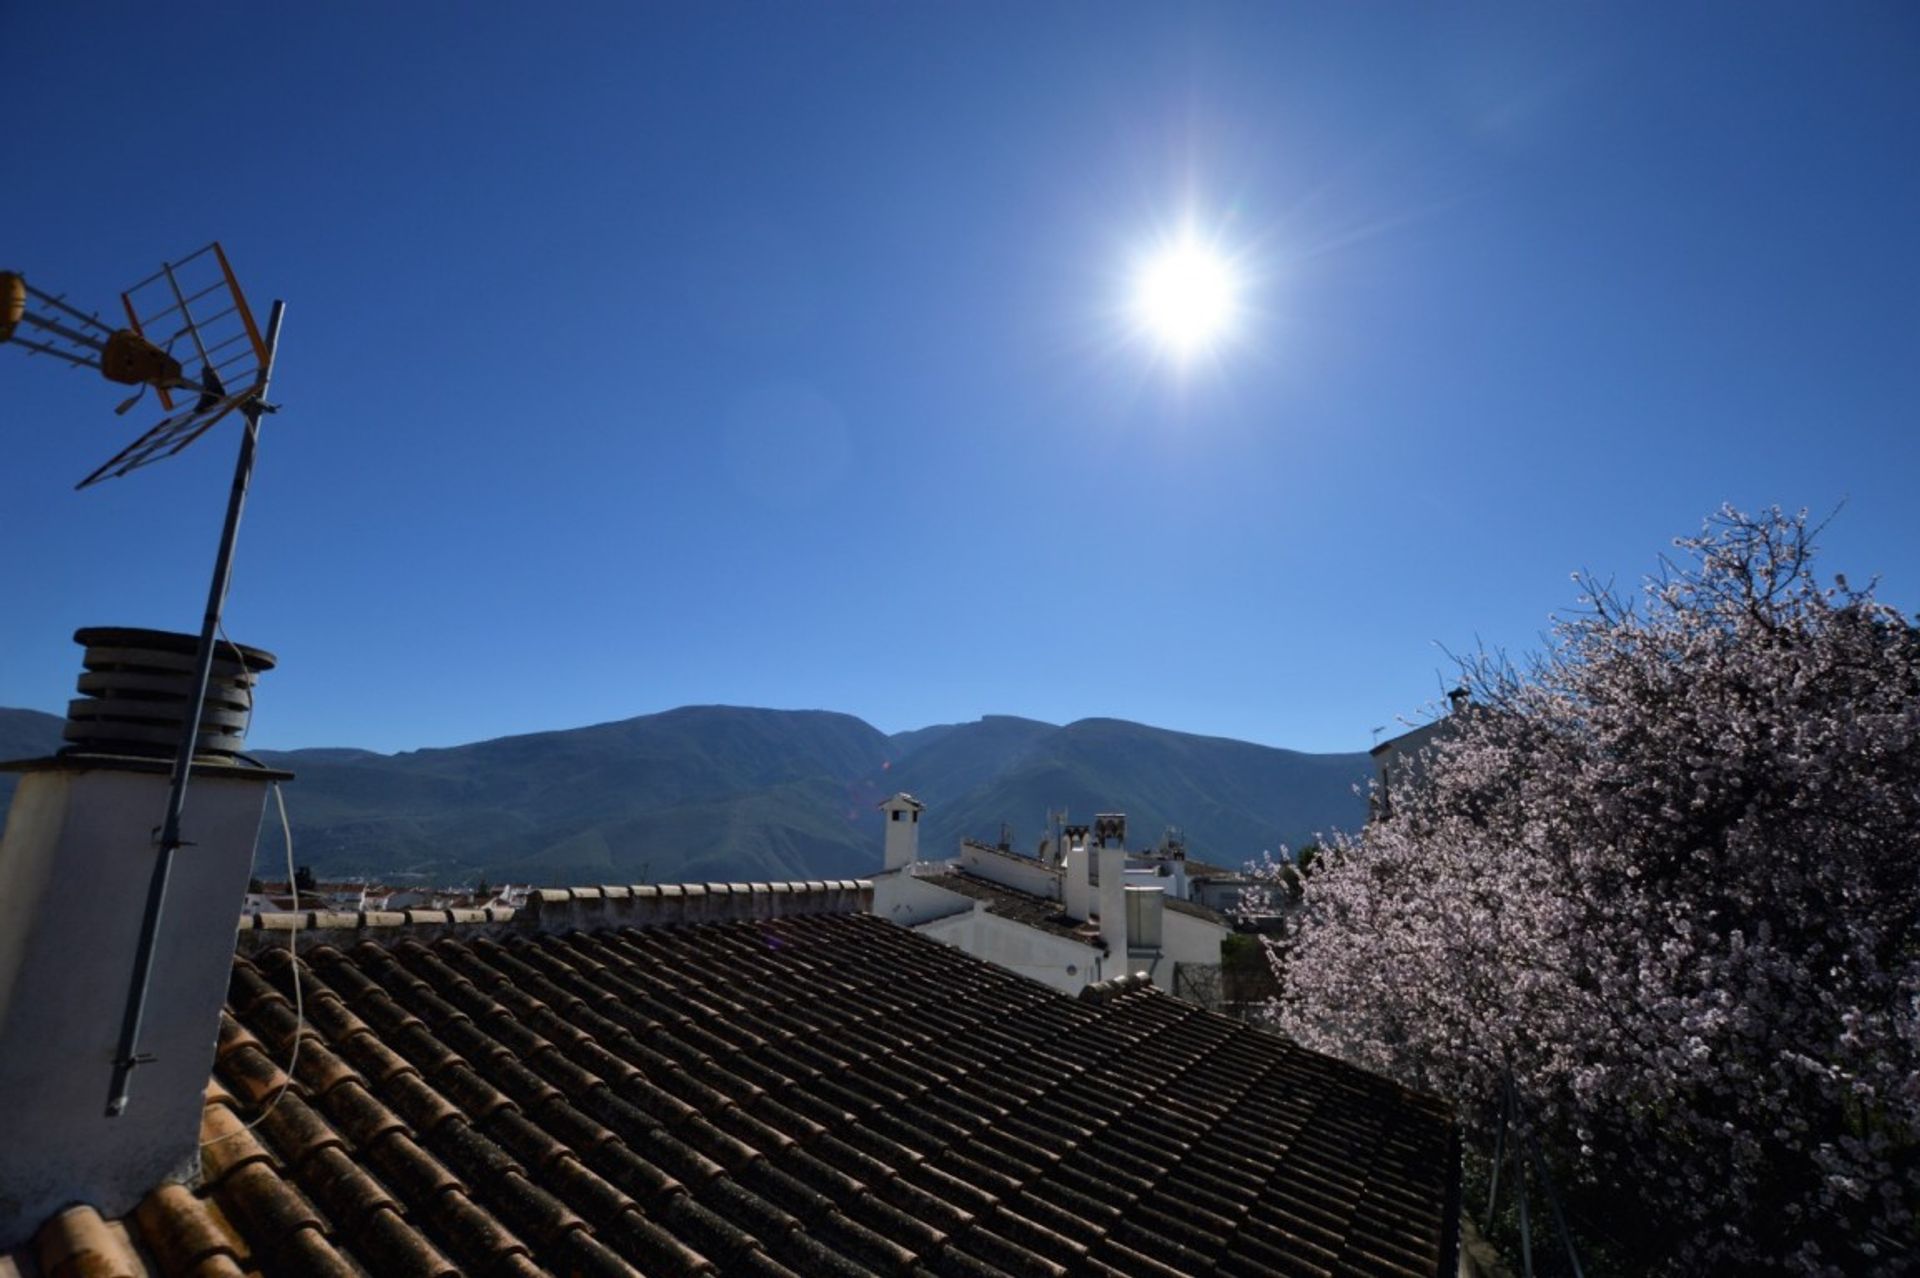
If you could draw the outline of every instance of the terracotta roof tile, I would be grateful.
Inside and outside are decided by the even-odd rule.
[[[874,1278],[875,1271],[810,1233],[794,1233],[782,1238],[772,1256],[795,1272],[807,1275],[811,1278]]]
[[[811,914],[567,931],[552,921],[684,908],[745,910],[771,891],[712,884],[703,891],[563,892],[511,928],[492,923],[346,928],[306,944],[298,960],[264,940],[236,955],[205,1119],[204,1183],[154,1191],[133,1220],[156,1272],[480,1274],[1026,1275],[1214,1273],[1438,1274],[1452,1250],[1450,1117],[1437,1102],[1123,980],[1075,1001],[865,914]],[[83,1256],[111,1251],[83,1214],[42,1232],[74,1278],[95,1278]],[[782,910],[846,886],[788,893]],[[292,1079],[282,1071],[295,1037],[302,1039]]]
[[[1035,1254],[1071,1269],[1081,1261],[1087,1253],[1088,1245],[1060,1228],[1072,1229],[1078,1222],[1068,1213],[1051,1210],[1041,1198],[1024,1195],[1013,1204],[1002,1204],[988,1223],[995,1234]]]
[[[435,1239],[468,1267],[482,1273],[511,1274],[541,1271],[531,1260],[531,1248],[492,1214],[461,1190],[450,1190],[416,1202],[417,1209]]]
[[[326,1224],[305,1197],[268,1162],[253,1161],[233,1169],[212,1190],[227,1215],[246,1236],[262,1270],[278,1273],[351,1276],[355,1271],[326,1237]]]
[[[829,1189],[839,1187],[842,1197],[851,1197],[860,1190],[853,1182],[847,1181],[837,1186],[830,1186],[815,1178],[804,1179],[769,1160],[752,1165],[734,1180],[738,1185],[756,1194],[770,1204],[802,1221],[817,1219],[833,1209],[836,1202]],[[786,1159],[795,1161],[800,1151],[790,1151]],[[802,1176],[810,1169],[801,1167]]]
[[[1068,916],[1060,900],[1026,892],[957,869],[930,876],[924,881],[983,903],[988,911],[1057,935],[1096,945],[1098,938],[1086,926],[1084,921]]]
[[[155,1256],[161,1269],[167,1273],[208,1272],[225,1267],[232,1273],[242,1272],[241,1263],[248,1255],[246,1244],[211,1211],[203,1200],[182,1185],[166,1184],[151,1192],[135,1211],[134,1220],[142,1242]]]
[[[36,1239],[38,1264],[46,1278],[138,1278],[132,1258],[114,1234],[112,1227],[93,1207],[81,1205],[63,1211],[46,1222],[38,1232]]]
[[[1095,1272],[1125,1275],[1129,1278],[1180,1278],[1184,1275],[1205,1274],[1213,1268],[1207,1257],[1177,1245],[1160,1242],[1153,1244],[1157,1255],[1151,1255],[1110,1238],[1090,1259],[1090,1269]],[[1138,1242],[1141,1237],[1138,1233],[1132,1235]]]
[[[1008,1202],[1007,1207],[1036,1225],[1083,1249],[1097,1244],[1123,1213],[1118,1205],[1050,1179],[1046,1184],[1030,1186]]]
[[[977,1226],[956,1240],[956,1248],[1002,1272],[1022,1278],[1059,1278],[1069,1272],[1066,1268],[989,1228]]]

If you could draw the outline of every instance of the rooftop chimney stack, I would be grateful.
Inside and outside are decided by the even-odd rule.
[[[908,794],[903,792],[896,794],[879,805],[886,823],[884,851],[884,870],[891,871],[905,868],[918,861],[918,822],[925,805]]]
[[[1104,980],[1128,975],[1131,971],[1129,948],[1126,886],[1125,816],[1117,814],[1107,814],[1095,817],[1093,836],[1099,863],[1099,914],[1101,935],[1107,946],[1107,960],[1102,972]]]
[[[216,661],[187,796],[185,826],[190,843],[175,857],[156,940],[139,1044],[138,1095],[123,1115],[108,1119],[105,1106],[145,913],[158,827],[167,809],[171,766],[191,691],[197,636],[118,628],[82,630],[75,637],[88,651],[60,753],[3,767],[22,775],[0,839],[0,1097],[9,1098],[0,1162],[0,1253],[24,1241],[43,1220],[74,1202],[88,1202],[109,1218],[126,1213],[158,1182],[196,1174],[202,1095],[210,1072],[240,909],[269,783],[289,774],[239,764],[255,675],[275,664],[269,653],[239,647],[239,660]]]
[[[1092,888],[1089,865],[1090,855],[1088,844],[1090,828],[1083,825],[1068,825],[1063,828],[1064,864],[1063,904],[1066,916],[1083,922],[1093,918]]]

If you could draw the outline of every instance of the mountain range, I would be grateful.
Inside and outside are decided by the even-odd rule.
[[[1284,845],[1297,848],[1327,829],[1358,827],[1366,806],[1354,789],[1371,774],[1366,753],[1309,754],[1096,717],[1061,726],[1004,715],[886,735],[850,714],[692,705],[618,722],[396,754],[337,748],[258,753],[261,762],[296,773],[285,791],[298,860],[324,877],[369,876],[392,882],[535,881],[545,884],[843,877],[872,872],[880,864],[883,830],[875,805],[894,791],[907,790],[927,804],[921,837],[924,855],[949,855],[963,835],[997,842],[1005,823],[1016,846],[1030,851],[1043,833],[1047,811],[1064,809],[1078,822],[1108,811],[1127,812],[1132,845],[1142,846],[1178,826],[1195,858],[1232,866]],[[0,759],[47,754],[60,745],[61,719],[33,711],[0,709]],[[268,876],[285,862],[271,822],[262,832],[260,860]],[[0,811],[14,780],[0,773]]]

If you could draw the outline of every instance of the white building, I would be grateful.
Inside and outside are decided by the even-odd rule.
[[[1417,785],[1423,773],[1425,756],[1434,745],[1452,735],[1457,726],[1456,719],[1474,709],[1468,689],[1462,685],[1448,692],[1449,714],[1376,745],[1369,751],[1376,770],[1375,785],[1369,801],[1369,820],[1391,818],[1393,811],[1393,791]]]
[[[1266,931],[1279,927],[1291,904],[1284,887],[1268,877],[1257,876],[1246,868],[1234,869],[1190,858],[1180,832],[1170,829],[1159,845],[1147,852],[1129,854],[1132,869],[1150,869],[1164,881],[1169,900],[1186,900],[1233,919],[1238,924]]]
[[[1090,826],[1066,826],[1057,857],[1038,859],[967,840],[954,858],[932,861],[918,858],[918,818],[925,806],[908,795],[897,795],[879,806],[887,814],[886,868],[874,877],[874,914],[1071,994],[1093,982],[1145,972],[1158,989],[1184,997],[1216,988],[1222,943],[1233,929],[1225,916],[1169,892],[1173,881],[1159,865],[1125,852],[1125,816],[1101,816]]]

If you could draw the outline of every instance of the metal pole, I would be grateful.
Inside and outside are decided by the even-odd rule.
[[[266,342],[267,354],[252,398],[242,407],[245,423],[197,652],[194,691],[187,711],[182,740],[174,764],[167,807],[158,842],[130,987],[105,1110],[107,1117],[119,1117],[127,1107],[130,1076],[134,1068],[153,1060],[137,1051],[158,932],[173,856],[181,844],[180,819],[195,751],[221,617],[231,573],[232,558],[256,450],[260,418],[267,409],[265,404],[285,303],[276,300],[271,311]]]
[[[1505,1144],[1511,1112],[1511,1092],[1503,1092],[1500,1126],[1497,1133],[1495,1149],[1491,1166],[1490,1181],[1485,1220],[1485,1229],[1489,1232],[1493,1230],[1503,1160],[1505,1156]],[[1510,1087],[1510,1073],[1503,1075],[1503,1087]]]
[[[1526,1136],[1519,1126],[1518,1106],[1516,1089],[1509,1073],[1507,1084],[1510,1114],[1515,1127],[1512,1151],[1514,1187],[1517,1203],[1523,1278],[1534,1278],[1528,1195],[1529,1190],[1527,1168],[1522,1154]]]
[[[1578,1256],[1573,1237],[1568,1227],[1552,1177],[1550,1168],[1540,1150],[1538,1140],[1530,1141],[1533,1164],[1546,1191],[1555,1226],[1566,1250],[1573,1278],[1585,1278]]]

